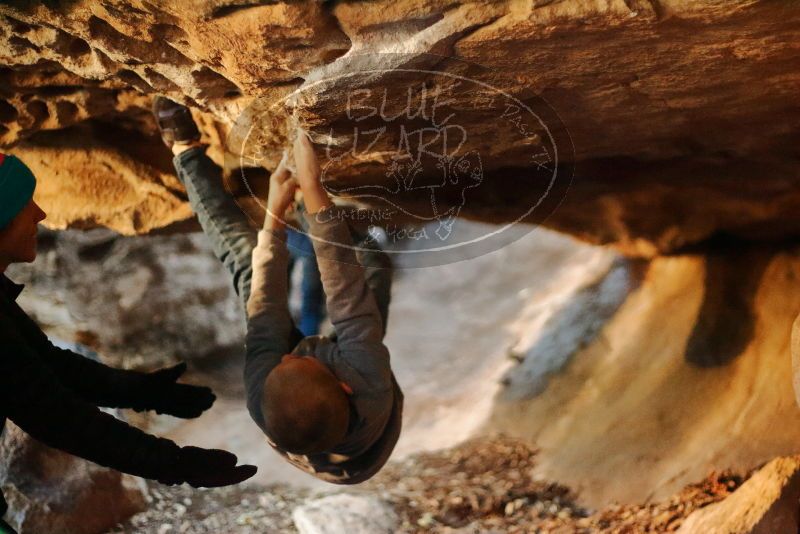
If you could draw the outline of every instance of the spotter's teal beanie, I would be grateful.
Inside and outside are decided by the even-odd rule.
[[[36,186],[36,180],[32,172],[24,163],[14,156],[0,154],[0,229],[5,228],[28,203],[32,197]]]

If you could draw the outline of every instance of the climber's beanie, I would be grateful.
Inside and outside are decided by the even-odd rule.
[[[0,229],[5,228],[28,203],[32,197],[36,186],[36,180],[32,172],[24,163],[14,156],[0,154]]]

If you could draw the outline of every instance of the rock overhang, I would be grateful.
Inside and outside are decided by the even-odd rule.
[[[1,6],[0,145],[24,158],[42,178],[42,194],[55,227],[106,225],[126,234],[145,233],[191,215],[148,111],[153,94],[163,94],[193,106],[214,160],[236,170],[242,160],[235,132],[255,109],[259,164],[270,168],[278,162],[293,125],[304,125],[321,144],[333,137],[334,147],[353,146],[353,118],[347,116],[347,96],[359,88],[393,90],[395,108],[405,89],[433,82],[429,70],[479,81],[524,103],[544,102],[553,112],[572,144],[565,163],[574,176],[562,197],[535,221],[595,243],[615,245],[630,255],[652,256],[704,242],[721,234],[760,240],[794,238],[800,229],[797,142],[797,46],[800,28],[795,22],[799,5],[761,1],[610,1],[600,3],[565,0],[553,2],[258,2],[246,5],[215,1],[149,2],[77,1],[59,5],[12,3]],[[471,135],[463,153],[478,151],[485,180],[458,215],[494,222],[512,221],[542,194],[529,179],[535,142],[515,141],[497,125],[503,109],[485,109],[461,93],[459,122]],[[361,184],[389,185],[386,154],[393,143],[377,143],[354,158],[337,158],[326,177],[343,192]],[[378,75],[350,86],[346,77],[322,86],[318,80],[346,74],[357,57],[377,59]],[[421,201],[411,193],[399,202],[412,213]],[[455,204],[457,195],[444,196],[444,204]],[[416,75],[398,74],[410,64]],[[436,179],[426,167],[421,177]]]

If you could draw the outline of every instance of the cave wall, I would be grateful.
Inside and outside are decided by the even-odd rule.
[[[677,255],[624,265],[630,282],[624,299],[604,319],[597,314],[576,314],[569,305],[558,310],[551,323],[558,328],[527,329],[528,339],[521,339],[516,348],[523,361],[507,371],[503,389],[497,397],[488,427],[536,443],[540,448],[536,471],[544,478],[558,480],[577,490],[583,500],[594,507],[614,501],[628,503],[662,499],[691,481],[725,469],[743,473],[759,467],[776,456],[797,454],[800,422],[792,381],[791,327],[800,309],[800,258],[797,247],[788,250],[769,247],[748,250],[721,247],[706,254]],[[587,287],[595,302],[609,300],[607,283]],[[563,363],[542,376],[541,362],[558,358]],[[580,336],[581,344],[572,343],[573,336]],[[585,309],[585,298],[576,302]]]
[[[237,142],[237,126],[256,129],[257,165],[274,166],[287,142],[287,131],[297,123],[311,130],[318,145],[346,146],[354,136],[342,103],[355,81],[337,77],[358,68],[364,55],[383,70],[362,85],[374,90],[415,88],[435,77],[418,71],[445,71],[483,82],[525,104],[545,106],[561,131],[559,165],[574,176],[544,213],[531,220],[595,243],[614,244],[630,255],[648,256],[681,249],[723,233],[757,240],[794,238],[799,230],[797,132],[797,54],[800,41],[799,4],[761,0],[441,1],[232,2],[215,0],[148,1],[75,0],[57,3],[13,2],[0,4],[0,145],[31,163],[43,183],[41,198],[54,228],[107,226],[125,234],[145,233],[191,216],[148,111],[152,95],[163,94],[192,106],[215,160],[233,170],[249,148]],[[460,122],[471,134],[466,149],[480,153],[485,177],[460,214],[490,222],[506,222],[539,194],[539,182],[521,179],[535,167],[529,157],[536,144],[516,142],[497,118],[502,111],[480,108],[480,97],[467,92],[454,94]],[[326,177],[333,184],[387,183],[385,147],[378,143],[356,158],[339,158]],[[389,71],[411,65],[419,72],[399,77]],[[412,195],[400,200],[409,207],[420,200]]]

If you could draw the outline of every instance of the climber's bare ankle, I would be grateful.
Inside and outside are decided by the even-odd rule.
[[[188,143],[174,143],[171,148],[172,152],[176,156],[192,148],[202,146],[199,141],[192,141]]]

